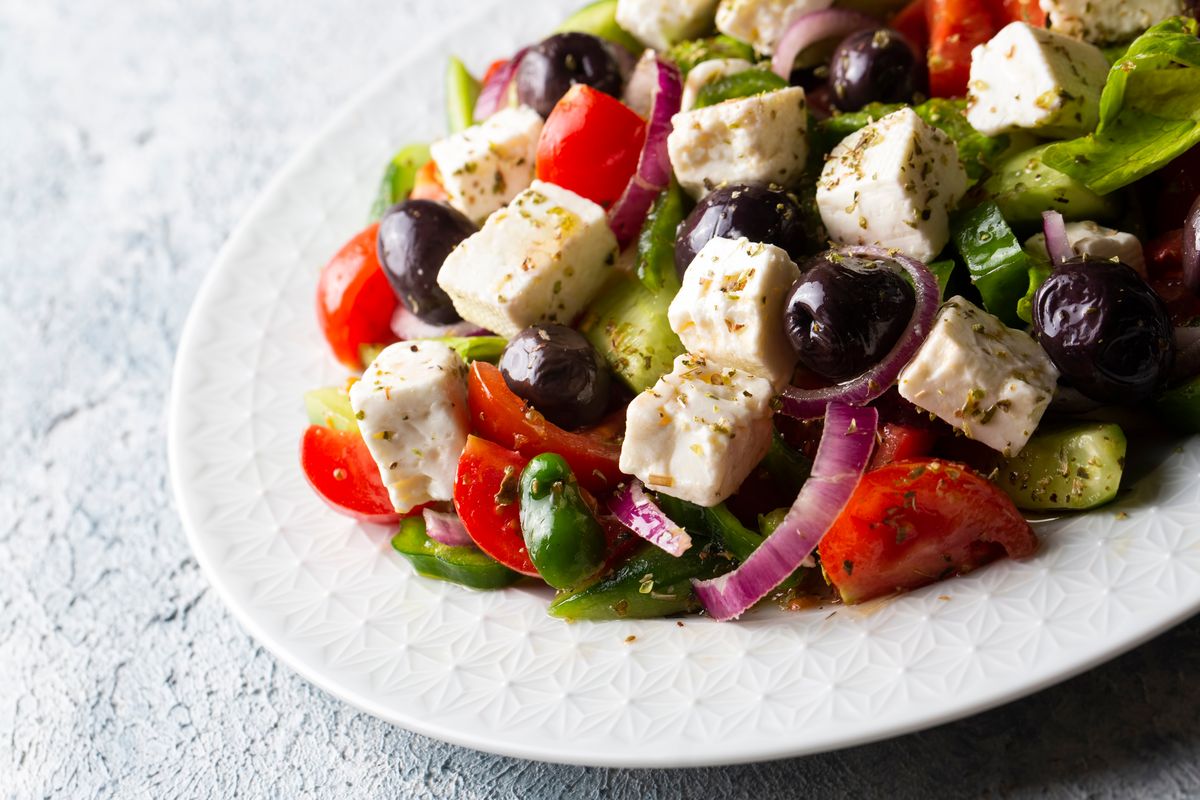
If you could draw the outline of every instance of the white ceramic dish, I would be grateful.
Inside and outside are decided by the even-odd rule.
[[[297,465],[303,390],[344,378],[328,357],[313,315],[317,269],[361,225],[383,164],[397,146],[441,133],[440,63],[449,52],[473,54],[473,68],[544,35],[572,3],[523,2],[518,16],[510,3],[491,0],[450,39],[431,42],[362,93],[275,179],[226,245],[191,312],[178,353],[170,410],[170,460],[177,502],[196,557],[221,596],[252,636],[313,683],[371,714],[420,732],[466,746],[522,757],[593,765],[678,766],[754,761],[860,744],[962,717],[1045,687],[1124,651],[1200,609],[1200,438],[1163,452],[1156,469],[1115,507],[1042,527],[1044,551],[1025,563],[1007,562],[888,601],[858,607],[754,615],[733,625],[703,619],[568,625],[545,615],[549,593],[523,588],[482,594],[418,577],[390,550],[387,530],[356,525],[328,510],[308,487]]]

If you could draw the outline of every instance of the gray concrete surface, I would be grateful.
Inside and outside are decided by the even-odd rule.
[[[1058,687],[978,717],[893,741],[817,757],[724,769],[644,772],[560,767],[486,755],[423,738],[362,715],[306,684],[248,639],[205,585],[176,518],[166,476],[163,405],[180,327],[199,283],[224,238],[272,173],[358,87],[400,52],[414,29],[442,24],[471,6],[467,0],[365,0],[339,3],[274,0],[0,1],[0,641],[0,797],[306,797],[611,798],[940,797],[1170,798],[1200,795],[1200,620],[1194,620],[1116,661]]]

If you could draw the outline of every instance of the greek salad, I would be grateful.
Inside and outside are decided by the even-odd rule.
[[[548,38],[499,57],[478,80],[457,58],[446,69],[447,136],[403,147],[387,165],[368,223],[320,272],[316,316],[333,355],[352,373],[344,385],[309,391],[300,462],[313,489],[338,512],[399,529],[391,543],[420,575],[485,590],[538,580],[557,590],[548,612],[565,620],[661,617],[696,612],[731,621],[763,601],[791,608],[866,601],[967,573],[999,558],[1033,558],[1039,546],[1029,515],[1080,513],[1110,503],[1121,491],[1129,442],[1118,420],[1135,414],[1186,435],[1200,429],[1200,25],[1187,0],[599,0],[573,14]]]

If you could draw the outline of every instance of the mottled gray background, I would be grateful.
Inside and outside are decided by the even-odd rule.
[[[417,736],[355,712],[282,668],[243,633],[210,590],[191,557],[167,486],[163,404],[178,335],[194,293],[224,238],[272,173],[352,92],[403,51],[414,30],[432,29],[471,7],[466,0],[371,0],[317,3],[294,0],[0,0],[0,567],[0,796],[378,797],[545,798],[748,797],[1182,797],[1200,794],[1200,621],[1194,620],[1105,667],[1002,709],[922,734],[824,756],[724,769],[640,772],[551,766],[485,755]]]

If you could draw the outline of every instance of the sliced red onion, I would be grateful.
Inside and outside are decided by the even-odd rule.
[[[850,246],[836,249],[834,253],[847,256],[894,261],[902,266],[912,280],[916,296],[913,317],[908,327],[889,353],[877,364],[862,375],[850,381],[821,389],[807,390],[792,386],[785,388],[781,396],[780,413],[800,419],[814,419],[826,414],[826,406],[834,400],[853,406],[861,406],[877,398],[889,389],[929,334],[939,306],[940,292],[936,279],[923,263],[894,251],[874,246]]]
[[[451,337],[463,337],[487,335],[488,331],[473,323],[465,321],[442,325],[426,322],[407,309],[403,303],[398,303],[390,324],[393,332],[400,340],[406,340]]]
[[[520,50],[507,62],[496,70],[489,80],[482,86],[475,105],[473,117],[477,121],[483,121],[502,109],[508,103],[508,91],[522,59],[529,48],[525,47]]]
[[[804,14],[791,23],[777,44],[772,60],[772,70],[785,80],[789,79],[798,56],[814,45],[830,39],[841,39],[857,31],[881,27],[877,19],[859,12],[838,8],[829,8]]]
[[[1043,226],[1047,250],[1053,266],[1057,266],[1075,257],[1075,252],[1069,240],[1064,219],[1061,213],[1054,211],[1045,211],[1043,215]]]
[[[736,618],[766,596],[797,569],[812,554],[844,508],[857,487],[869,463],[875,443],[878,413],[874,408],[855,408],[839,402],[830,402],[826,411],[824,428],[811,474],[779,527],[734,571],[709,581],[693,581],[693,586],[706,611],[715,619],[724,621]]]
[[[1183,280],[1186,286],[1195,294],[1200,294],[1200,196],[1198,196],[1190,209],[1185,221],[1183,229],[1182,257],[1181,261]]]
[[[637,535],[675,557],[679,557],[691,547],[692,542],[688,533],[672,521],[654,502],[646,493],[640,481],[632,480],[612,496],[608,503],[609,509],[623,525]]]
[[[475,547],[474,543],[457,514],[450,512],[441,512],[427,507],[422,513],[426,528],[426,536],[444,545],[455,547]]]
[[[609,221],[622,249],[635,239],[656,196],[668,186],[672,173],[667,147],[667,138],[672,129],[672,117],[680,110],[683,90],[681,77],[676,65],[656,56],[655,63],[657,78],[646,136],[637,169],[621,197],[614,205],[609,214]]]

